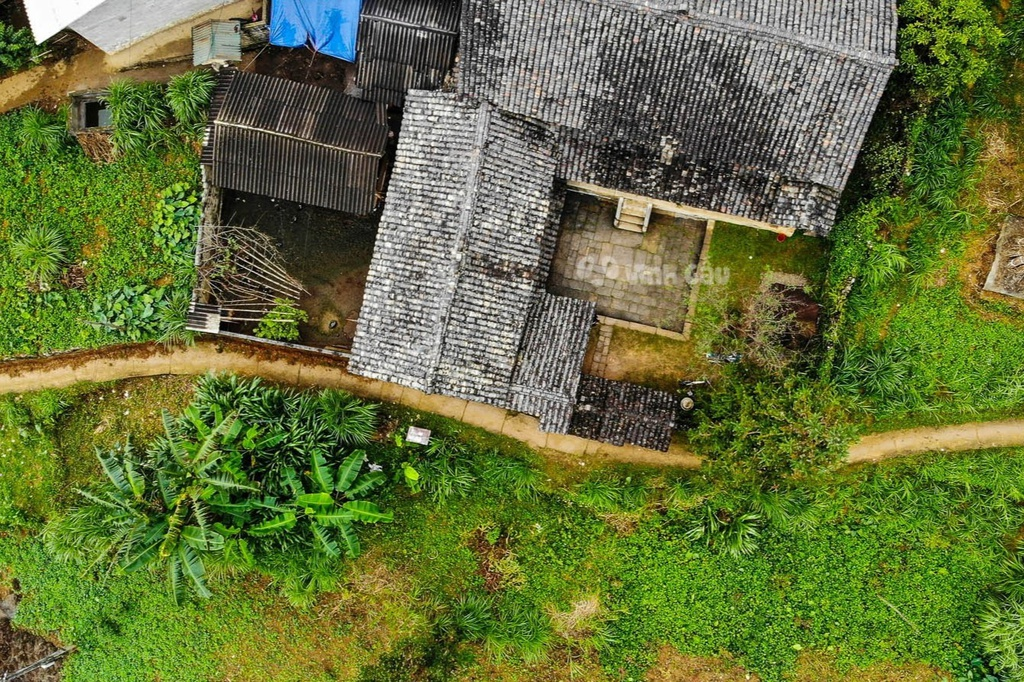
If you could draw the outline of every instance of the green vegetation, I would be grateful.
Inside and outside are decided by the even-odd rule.
[[[950,94],[932,107],[909,115],[907,126],[874,133],[889,136],[891,142],[868,145],[871,150],[903,145],[909,174],[898,183],[896,196],[876,196],[858,206],[834,228],[824,299],[832,319],[823,371],[843,393],[856,397],[864,411],[884,419],[906,421],[909,414],[918,421],[964,419],[977,412],[995,414],[1014,409],[1024,398],[1024,327],[1010,302],[980,296],[982,254],[977,245],[993,241],[1003,218],[996,190],[985,189],[990,165],[1001,163],[986,150],[1000,121],[1020,121],[1024,103],[1015,74],[1021,69],[1011,53],[982,52],[991,64],[973,92]],[[1003,25],[1011,32],[1021,19],[1012,17]],[[1017,135],[1004,143],[1012,150],[1021,143]]]
[[[698,424],[690,433],[690,441],[711,463],[733,476],[743,477],[750,474],[772,481],[796,474],[805,476],[841,463],[856,430],[848,422],[844,403],[828,385],[812,383],[793,374],[781,379],[767,376],[748,376],[731,371],[726,388],[716,392],[702,410]]]
[[[0,21],[0,77],[12,72],[17,71],[40,62],[47,49],[44,45],[37,45],[31,31],[27,28],[16,29],[12,26]]]
[[[178,148],[184,143],[189,146],[198,140],[203,129],[215,80],[212,72],[196,70],[173,77],[167,85],[151,82],[137,82],[126,78],[112,82],[105,95],[105,101],[109,108],[113,127],[112,142],[116,151],[123,156],[143,154],[165,147]]]
[[[238,407],[236,438],[265,439],[274,430],[256,416],[277,414],[288,403],[289,424],[321,417],[327,424],[348,423],[357,440],[340,446],[347,452],[357,446],[382,469],[376,494],[395,522],[371,527],[362,536],[363,555],[324,572],[333,590],[303,610],[290,606],[255,572],[224,574],[217,570],[213,596],[201,602],[186,597],[178,607],[160,585],[166,579],[145,570],[93,578],[74,564],[58,563],[31,530],[47,517],[61,518],[82,499],[70,489],[61,464],[43,478],[21,472],[9,482],[16,518],[5,520],[26,530],[0,533],[0,564],[19,580],[25,595],[17,622],[42,631],[55,630],[81,650],[68,662],[67,680],[166,679],[528,680],[574,674],[578,680],[641,679],[659,647],[669,645],[685,655],[715,656],[724,651],[765,680],[780,680],[816,651],[855,678],[859,669],[889,663],[925,662],[965,679],[1002,634],[984,638],[989,584],[1005,584],[1003,547],[1024,522],[1024,451],[996,451],[859,468],[753,490],[714,482],[702,473],[666,473],[626,468],[552,473],[552,481],[538,467],[543,464],[518,444],[435,417],[390,407],[378,432],[372,411],[340,393],[292,394],[242,380],[202,380],[194,405],[207,405],[198,417],[204,425]],[[180,410],[181,378],[24,396],[4,404],[17,406],[25,430],[58,445],[48,455],[55,464],[98,446],[105,453],[121,438],[162,443],[158,402],[174,396]],[[250,480],[279,474],[284,481],[291,461],[302,467],[302,496],[340,486],[349,476],[299,455],[304,442],[275,445],[275,457],[258,458]],[[313,527],[320,510],[295,512],[290,556],[318,556]],[[111,478],[94,464],[76,463],[75,487],[92,488]],[[433,446],[412,446],[398,436],[411,421],[435,430]],[[198,407],[171,421],[189,430]],[[412,492],[405,473],[412,466],[423,485]],[[8,449],[35,447],[12,438]]]
[[[994,51],[1003,41],[1003,33],[997,25],[991,11],[982,0],[902,0],[899,6],[899,13],[902,24],[899,54],[902,69],[906,70],[918,85],[930,95],[941,97],[971,86],[991,67],[990,60]]]
[[[275,299],[275,305],[261,320],[254,331],[256,337],[267,339],[294,342],[300,339],[299,324],[308,321],[308,313],[292,301],[284,299]]]
[[[198,200],[187,188],[197,181],[195,154],[184,150],[168,156],[138,156],[108,165],[92,164],[76,146],[43,143],[50,153],[41,156],[33,145],[23,145],[25,121],[39,118],[39,111],[32,110],[0,116],[0,266],[0,357],[44,353],[79,347],[94,347],[122,340],[145,340],[160,337],[164,329],[158,319],[161,303],[171,298],[174,290],[192,288],[191,263],[182,255],[192,247],[197,213],[180,205],[183,200],[194,206]],[[167,187],[178,188],[171,194],[160,195]],[[175,214],[168,226],[170,206]],[[164,206],[154,219],[154,209]]]

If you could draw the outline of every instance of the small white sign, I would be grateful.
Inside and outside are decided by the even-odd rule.
[[[431,431],[428,429],[412,426],[410,426],[406,437],[407,442],[423,445],[428,445],[430,441]]]

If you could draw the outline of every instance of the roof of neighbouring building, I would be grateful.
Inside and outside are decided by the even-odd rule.
[[[576,436],[610,443],[619,446],[630,444],[654,450],[668,451],[676,424],[678,412],[676,395],[630,383],[614,381],[590,375],[583,375],[580,383],[578,401],[573,413],[569,433]]]
[[[566,429],[594,311],[593,304],[559,299],[543,292],[557,232],[552,141],[547,131],[483,105],[464,102],[449,94],[411,90],[407,98],[397,156],[380,225],[354,341],[350,371],[419,389],[508,408],[516,401],[532,400],[529,410],[553,429]],[[564,353],[544,353],[544,343],[563,349]]]
[[[459,92],[491,103],[501,109],[557,126],[561,161],[557,175],[566,179],[734,215],[775,225],[825,232],[830,228],[843,189],[895,62],[896,0],[836,0],[827,4],[811,0],[558,0],[465,0],[463,8]]]
[[[437,89],[452,63],[458,39],[460,6],[461,0],[365,0],[362,7],[359,29],[357,85],[364,90],[363,96],[369,99],[397,105],[402,104],[406,92],[411,89]]]
[[[215,97],[202,160],[211,167],[211,181],[218,186],[358,214],[370,213],[375,207],[382,158],[387,144],[389,130],[384,106],[354,98],[332,90],[272,77],[230,70],[223,73]]]

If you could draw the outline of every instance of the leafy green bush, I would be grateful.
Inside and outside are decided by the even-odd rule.
[[[160,319],[156,312],[163,302],[168,289],[164,287],[154,287],[144,284],[133,286],[126,286],[107,295],[106,300],[94,302],[93,315],[95,321],[118,336],[128,341],[137,342],[159,336],[161,332]]]
[[[746,475],[753,474],[770,480],[795,475],[805,475],[834,466],[843,459],[856,429],[847,421],[847,404],[828,386],[791,374],[781,380],[760,380],[756,377],[733,376],[698,414],[698,424],[690,433],[690,439],[697,452],[714,465],[735,474]]]
[[[300,339],[299,325],[308,321],[308,313],[293,302],[285,299],[275,299],[275,305],[261,320],[254,331],[256,337],[267,339],[294,342]]]
[[[902,65],[913,77],[916,83],[932,96],[941,97],[970,86],[990,67],[995,50],[1002,42],[1003,36],[990,11],[982,0],[902,0],[899,11],[902,26],[899,37],[899,58]]]
[[[194,274],[193,268],[197,230],[202,218],[202,210],[199,196],[194,187],[185,183],[176,183],[159,194],[159,201],[153,215],[154,244],[162,255],[165,261],[174,268],[174,272],[187,274],[185,285],[189,284]]]
[[[31,31],[27,28],[16,29],[12,26],[0,21],[0,75],[11,72],[20,70],[30,65],[39,63],[46,50],[44,46],[37,45]]]

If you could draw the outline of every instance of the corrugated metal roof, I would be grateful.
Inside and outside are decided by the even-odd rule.
[[[376,191],[389,131],[383,105],[358,100],[335,91],[256,74],[227,72],[222,77],[215,92],[203,161],[211,165],[211,181],[218,186],[359,214],[371,212],[376,207]]]
[[[192,34],[193,46],[193,65],[198,66],[216,62],[236,62],[241,60],[241,21],[212,21],[193,28]]]
[[[453,61],[458,39],[460,8],[460,0],[368,0],[364,3],[360,20],[357,84],[362,87],[366,98],[391,104],[401,104],[407,91],[411,89],[438,89]]]

